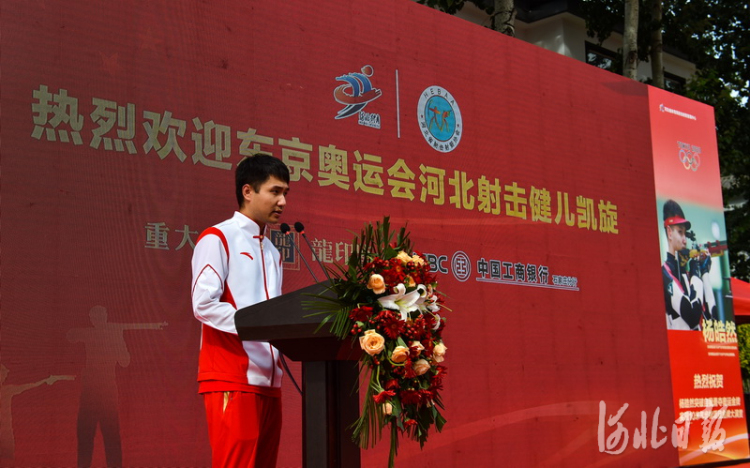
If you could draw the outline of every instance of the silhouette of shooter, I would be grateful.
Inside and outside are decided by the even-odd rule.
[[[52,375],[37,382],[24,384],[4,384],[10,370],[4,365],[0,364],[0,460],[11,460],[15,459],[15,441],[13,429],[12,414],[12,398],[17,395],[26,391],[44,384],[51,385],[60,380],[74,380],[76,376],[68,375]]]
[[[81,380],[82,388],[77,423],[78,455],[78,467],[89,467],[91,463],[96,429],[98,424],[102,436],[107,466],[112,467],[122,466],[122,452],[118,408],[118,395],[116,379],[116,366],[127,367],[130,363],[130,356],[123,334],[124,330],[162,329],[168,323],[112,323],[107,321],[107,309],[102,306],[93,306],[89,314],[93,328],[77,328],[69,330],[67,337],[70,342],[81,342],[85,345],[86,361]]]
[[[429,122],[428,128],[432,128],[433,124],[437,127],[439,131],[447,130],[449,126],[447,119],[450,116],[451,112],[450,110],[446,111],[442,111],[436,106],[428,109],[434,113]],[[437,119],[439,115],[442,121],[438,122]]]

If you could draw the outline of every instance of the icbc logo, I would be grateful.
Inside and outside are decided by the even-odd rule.
[[[448,269],[445,267],[445,263],[448,261],[448,257],[444,255],[439,256],[429,253],[425,253],[424,255],[430,266],[430,271],[444,274],[448,274]]]
[[[464,282],[468,279],[471,273],[471,263],[469,258],[467,254],[462,251],[457,251],[453,256],[451,260],[451,265],[453,272],[454,277],[459,281]]]
[[[450,270],[452,270],[454,276],[458,281],[465,282],[469,277],[471,273],[471,265],[470,260],[467,254],[459,250],[458,252],[454,253],[450,261]],[[447,274],[449,273],[449,269],[446,264],[449,262],[448,256],[444,255],[437,255],[429,253],[425,253],[424,256],[429,263],[431,272]]]

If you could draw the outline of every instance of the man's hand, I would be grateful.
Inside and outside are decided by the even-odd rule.
[[[700,278],[702,274],[702,271],[698,259],[690,259],[688,263],[689,273],[690,277],[696,277]]]
[[[701,276],[710,272],[711,267],[712,263],[712,259],[710,255],[705,251],[701,251],[699,256],[697,260],[698,260]]]
[[[690,252],[688,249],[684,249],[676,252],[676,258],[681,268],[686,268],[691,259],[690,256]]]

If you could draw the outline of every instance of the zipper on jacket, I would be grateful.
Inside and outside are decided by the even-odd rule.
[[[263,241],[264,237],[262,235],[258,237],[260,246],[262,265],[263,277],[264,289],[266,297],[266,301],[270,299],[270,297],[267,286],[266,266],[265,263],[265,256],[263,248]]]
[[[267,287],[267,282],[265,260],[265,256],[263,248],[263,237],[262,235],[257,238],[259,238],[259,242],[261,253],[264,288],[267,300],[271,299],[270,298]],[[272,367],[271,371],[272,375],[271,382],[271,387],[274,387],[275,380],[276,366],[277,368],[275,355],[273,347],[269,342],[268,344],[271,355],[272,361]]]

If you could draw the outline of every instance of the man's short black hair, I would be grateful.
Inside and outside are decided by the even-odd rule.
[[[244,199],[242,189],[244,185],[249,184],[257,194],[261,186],[272,176],[288,184],[290,180],[289,168],[280,159],[267,155],[259,153],[241,160],[237,167],[235,173],[236,195],[239,207],[242,208]]]

